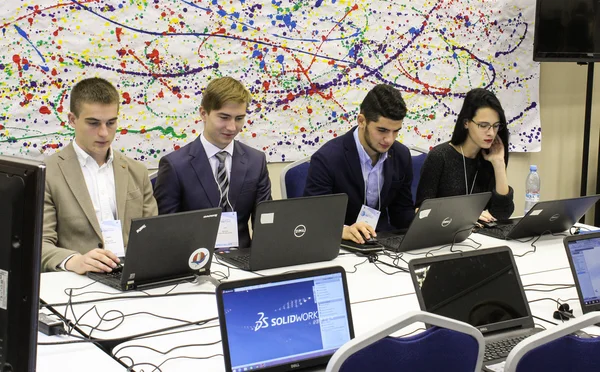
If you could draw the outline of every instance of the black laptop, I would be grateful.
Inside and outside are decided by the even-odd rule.
[[[529,305],[526,298],[510,247],[504,246],[459,253],[409,260],[409,268],[420,306],[422,310],[471,324],[483,333],[486,343],[484,364],[494,364],[504,360],[514,345],[525,338],[542,330],[535,328]]]
[[[491,197],[491,192],[431,199],[425,200],[416,214],[407,230],[387,232],[377,232],[376,243],[362,245],[343,240],[341,246],[349,251],[371,252],[385,248],[386,249],[401,252],[447,244],[462,242],[470,235],[475,224]]]
[[[564,244],[569,261],[576,289],[578,293],[582,311],[584,314],[594,311],[600,311],[600,232],[595,232],[569,236],[564,239]]]
[[[336,350],[354,337],[352,320],[345,271],[341,266],[333,267],[237,281],[225,282],[219,285],[216,292],[225,366],[225,371],[267,371],[314,370],[324,371],[327,363]]]
[[[588,196],[566,199],[547,201],[536,203],[524,217],[497,222],[496,226],[477,229],[475,232],[501,239],[516,239],[540,235],[546,233],[557,233],[565,231],[569,229],[600,199],[600,195]]]
[[[329,195],[266,201],[259,203],[256,209],[253,226],[254,229],[251,248],[233,249],[221,249],[216,252],[217,258],[242,269],[253,271],[316,262],[332,260],[339,255],[339,244],[343,228],[347,203],[347,194],[342,194]]]
[[[209,275],[212,255],[215,245],[221,214],[221,208],[206,209],[137,219],[132,219],[126,255],[121,268],[110,273],[97,273],[89,272],[87,277],[122,291],[151,288],[174,284],[179,282],[193,280],[196,275]]]

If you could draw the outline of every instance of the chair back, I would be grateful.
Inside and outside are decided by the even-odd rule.
[[[416,195],[421,173],[421,169],[425,160],[427,156],[428,150],[423,149],[416,147],[412,146],[408,148],[411,150],[412,165],[413,173],[413,180],[411,185],[411,189],[413,201],[414,204],[416,201]]]
[[[151,182],[151,183],[153,190],[156,182],[156,181],[158,173],[158,170],[152,170],[149,174],[149,178]]]
[[[471,325],[437,315],[419,311],[408,313],[394,320],[372,330],[350,341],[337,350],[327,366],[327,372],[390,371],[412,371],[479,372],[482,366],[484,347],[484,340],[482,334]],[[415,322],[423,322],[436,326],[414,336],[397,338],[388,335]]]
[[[294,198],[303,196],[305,186],[308,173],[308,169],[310,164],[310,157],[306,157],[306,158],[296,161],[288,165],[283,169],[280,177],[280,181],[282,198]]]
[[[570,334],[575,331],[600,322],[600,312],[592,312],[529,337],[520,343],[512,350],[507,359],[504,371],[509,372],[575,371],[580,372],[600,371],[600,338],[581,338]]]

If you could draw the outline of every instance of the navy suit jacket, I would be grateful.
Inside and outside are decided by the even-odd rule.
[[[346,210],[345,225],[351,225],[355,223],[364,201],[365,189],[365,184],[360,164],[360,160],[353,134],[356,127],[345,134],[331,140],[321,147],[311,158],[304,194],[306,196],[346,193],[348,197],[348,205]],[[413,177],[411,156],[408,148],[397,141],[391,147],[383,167],[384,181],[381,192],[381,214],[375,230],[380,231],[407,228],[412,220],[414,213],[414,206],[412,201],[411,186]]]
[[[159,163],[159,169],[154,189],[154,195],[157,201],[159,214],[164,214],[217,207],[219,207],[220,196],[214,175],[202,143],[199,138],[178,150],[162,157]],[[240,247],[250,247],[251,241],[249,233],[248,222],[259,202],[271,199],[271,186],[267,166],[265,154],[235,140],[232,160],[230,181],[228,198],[235,212],[237,212],[239,241]]]

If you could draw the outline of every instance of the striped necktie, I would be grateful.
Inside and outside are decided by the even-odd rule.
[[[215,155],[219,162],[217,169],[217,174],[216,178],[217,182],[220,192],[220,202],[219,206],[222,207],[223,211],[225,212],[229,210],[228,199],[229,182],[227,174],[227,170],[225,166],[225,160],[227,156],[227,152],[223,151]]]

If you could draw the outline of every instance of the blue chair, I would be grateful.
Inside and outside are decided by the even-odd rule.
[[[413,180],[411,186],[411,190],[414,204],[416,201],[416,195],[421,173],[421,169],[425,160],[427,156],[428,150],[412,146],[409,146],[411,153],[413,173]]]
[[[149,174],[149,178],[151,182],[152,187],[154,188],[155,185],[158,172],[157,168],[156,170],[152,170]]]
[[[280,176],[280,180],[282,199],[291,198],[302,197],[304,190],[308,173],[308,169],[310,164],[310,157],[306,157],[306,158],[296,161],[286,166],[282,171]]]
[[[504,372],[529,372],[556,371],[569,372],[573,371],[582,372],[600,371],[600,338],[581,338],[571,335],[573,332],[600,322],[600,312],[592,312],[529,337],[515,346],[509,355],[506,361]]]
[[[484,339],[482,334],[474,327],[466,323],[422,311],[416,311],[407,313],[364,334],[359,336],[345,344],[335,352],[327,366],[326,372],[340,372],[376,371],[380,372],[393,371],[420,372],[440,371],[449,372],[479,372],[482,368],[484,349]],[[422,322],[436,326],[414,336],[398,338],[387,336],[415,322]]]

